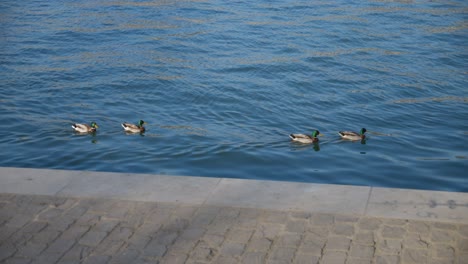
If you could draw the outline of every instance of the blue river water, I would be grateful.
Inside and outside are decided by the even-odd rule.
[[[250,1],[189,0],[125,1],[99,0],[70,1],[2,0],[0,6],[0,166],[126,172],[274,180],[441,190],[468,192],[468,48],[468,1],[350,1],[346,0]],[[319,144],[305,145],[291,142],[288,133],[311,133],[316,128],[322,133]],[[368,130],[366,143],[341,141],[337,132],[341,130],[358,130],[363,126]],[[146,133],[133,135],[124,133],[120,122],[137,122],[141,119],[148,123]],[[96,121],[100,127],[95,135],[82,135],[72,132],[71,123],[88,123]]]

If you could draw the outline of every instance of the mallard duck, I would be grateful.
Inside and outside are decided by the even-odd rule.
[[[338,132],[342,139],[353,140],[362,140],[366,138],[365,134],[367,130],[364,128],[362,128],[359,133],[350,131],[340,131]]]
[[[310,143],[315,143],[319,141],[320,140],[316,137],[321,133],[317,130],[314,130],[311,135],[301,134],[290,134],[289,137],[294,141],[307,144]]]
[[[124,129],[126,132],[135,133],[141,133],[145,132],[145,128],[143,125],[147,123],[142,120],[140,120],[138,124],[138,125],[133,124],[129,123],[123,123],[121,124]]]
[[[95,132],[98,127],[97,123],[96,122],[92,122],[90,125],[86,124],[82,124],[76,123],[72,125],[72,127],[76,132],[83,133],[91,133]]]

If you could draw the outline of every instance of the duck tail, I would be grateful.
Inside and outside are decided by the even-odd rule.
[[[125,130],[126,126],[123,122],[121,125]]]
[[[295,138],[294,134],[290,134],[289,136],[291,139],[295,139]]]
[[[339,131],[338,133],[340,136],[344,136],[345,135],[343,131]]]

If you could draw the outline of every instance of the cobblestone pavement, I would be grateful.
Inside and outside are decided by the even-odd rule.
[[[196,263],[328,263],[332,264],[391,263],[468,263],[468,224],[461,224],[329,214],[313,214],[295,211],[276,211],[272,210],[165,203],[143,202],[103,199],[64,198],[51,196],[0,194],[0,263]]]

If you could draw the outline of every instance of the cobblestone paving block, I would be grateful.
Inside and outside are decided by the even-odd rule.
[[[311,219],[311,224],[315,226],[330,226],[334,224],[334,215],[330,214],[312,214]]]
[[[295,254],[296,250],[295,248],[277,247],[274,247],[270,252],[269,257],[269,261],[272,260],[279,260],[283,261],[292,262],[293,259]]]
[[[350,257],[348,257],[346,261],[346,264],[372,264],[372,260],[370,259],[362,259]]]
[[[216,207],[217,208],[204,207],[200,207],[194,214],[194,215],[191,221],[190,226],[195,227],[205,227],[211,223],[215,218],[219,212],[220,209]]]
[[[300,220],[298,219],[305,220],[306,220],[310,222],[311,216],[312,218],[312,213],[308,212],[297,211],[293,211],[289,213],[289,217],[293,219]]]
[[[51,254],[55,253],[59,254],[63,254],[71,248],[75,243],[75,241],[74,240],[70,240],[59,238],[50,244],[50,246],[42,253]]]
[[[376,256],[376,259],[375,264],[399,264],[401,263],[401,259],[399,255],[384,255],[380,256]]]
[[[294,263],[299,264],[318,264],[320,259],[320,257],[319,256],[303,253],[299,253],[295,255]]]
[[[354,238],[353,239],[353,243],[357,244],[366,245],[373,245],[375,244],[375,240],[374,233],[370,231],[361,231],[357,233],[356,233]]]
[[[226,237],[227,240],[235,242],[247,244],[246,243],[249,241],[253,234],[254,230],[250,229],[246,229],[234,228],[230,230]]]
[[[456,224],[448,223],[436,222],[432,224],[435,229],[441,229],[455,231],[455,232],[458,231],[458,228]]]
[[[442,259],[433,258],[428,261],[428,264],[453,264],[458,263],[454,260]],[[464,264],[463,261],[462,264]]]
[[[58,217],[61,216],[64,211],[65,210],[60,209],[50,206],[47,207],[47,208],[40,213],[37,217],[38,220],[43,221],[49,222],[54,220]]]
[[[287,212],[275,211],[265,211],[263,218],[263,221],[269,223],[283,224],[287,221],[288,217],[288,213]]]
[[[87,246],[95,247],[96,246],[107,236],[107,232],[95,231],[91,230],[85,234],[79,241],[79,244]]]
[[[410,221],[408,224],[408,229],[407,227],[408,232],[416,233],[421,236],[428,235],[430,234],[431,226],[430,228],[430,223],[428,223],[421,221]]]
[[[33,260],[33,263],[36,264],[48,264],[55,263],[60,259],[63,254],[64,253],[48,253],[46,249],[46,254],[42,254]]]
[[[329,231],[327,228],[319,227],[309,227],[308,231],[305,233],[306,237],[322,238],[320,239],[325,240],[329,235]]]
[[[167,254],[161,261],[161,263],[180,264],[184,264],[186,261],[188,257],[186,254],[182,253],[177,253],[179,254]]]
[[[433,229],[431,233],[431,237],[432,241],[439,243],[450,243],[455,241],[456,239],[456,233],[453,231],[447,230]]]
[[[93,202],[89,204],[89,209],[90,211],[99,213],[101,215],[106,215],[110,212],[109,208],[114,208],[114,204],[115,205],[119,202],[118,200],[110,199],[93,199]]]
[[[77,244],[76,244],[60,258],[60,262],[64,263],[69,262],[80,262],[84,260],[85,258],[89,256],[92,251],[92,248],[85,246]]]
[[[31,221],[32,221],[32,215],[28,214],[15,214],[5,225],[5,226],[19,228],[21,228],[27,224]]]
[[[94,248],[93,253],[94,254],[112,256],[117,254],[121,248],[125,245],[125,241],[104,240],[98,245]]]
[[[119,222],[118,220],[110,219],[106,217],[102,217],[99,222],[98,221],[94,227],[93,227],[91,231],[97,231],[109,233],[110,232],[117,226]]]
[[[120,264],[133,263],[140,255],[139,250],[131,249],[125,249],[112,257],[112,259],[108,262],[111,264]]]
[[[255,238],[267,238],[272,240],[276,238],[276,237],[283,229],[284,225],[278,224],[264,223],[260,223],[257,228],[253,236]],[[210,231],[208,228],[208,232]]]
[[[119,224],[121,227],[125,227],[135,229],[139,228],[144,222],[144,214],[142,213],[130,213],[126,215],[125,216],[125,217],[121,219]]]
[[[32,239],[31,240],[32,242],[40,244],[49,244],[57,238],[60,234],[60,232],[51,228],[49,227],[51,226],[47,226],[46,228],[42,230],[38,233],[33,235]]]
[[[9,259],[4,262],[6,264],[28,264],[32,263],[32,259],[28,258],[18,257],[14,257]]]
[[[212,263],[215,264],[237,264],[238,262],[237,258],[236,258],[229,256],[220,256]]]
[[[197,261],[201,261],[208,262],[212,260],[218,255],[219,251],[217,248],[210,247],[207,245],[202,244],[204,243],[199,243],[194,249],[191,253],[189,257],[189,260]]]
[[[76,224],[80,225],[91,226],[92,226],[99,222],[102,216],[98,214],[88,211],[87,211],[76,220]]]
[[[377,244],[377,253],[383,255],[399,255],[403,249],[403,245],[401,240],[395,239],[383,239],[385,240],[380,240]]]
[[[136,233],[135,234],[131,236],[127,242],[127,248],[129,249],[133,249],[133,250],[145,248],[149,243],[151,241],[151,237],[148,236],[144,234]]]
[[[7,241],[13,234],[17,232],[20,228],[16,227],[8,226],[3,225],[5,226],[0,227],[0,242]]]
[[[10,243],[16,246],[17,247],[21,247],[33,237],[33,233],[26,233],[21,229],[12,235],[7,239],[8,243]]]
[[[468,225],[461,225],[459,228],[459,234],[463,237],[468,238]]]
[[[228,223],[226,223],[220,222],[219,220],[215,222],[213,222],[209,225],[208,225],[206,229],[207,229],[206,234],[225,236],[225,235],[229,230],[232,224]]]
[[[148,257],[157,258],[163,257],[167,250],[167,246],[165,244],[161,244],[158,240],[153,240],[147,245],[143,251],[143,255]]]
[[[40,205],[44,205],[44,204],[49,206],[58,207],[66,203],[66,202],[69,198],[53,196],[42,195],[38,195],[31,199],[29,203],[32,204]]]
[[[138,235],[153,236],[161,229],[162,225],[161,223],[151,222],[144,222],[143,224],[136,229],[135,230],[135,234]]]
[[[320,264],[344,264],[346,260],[346,252],[327,252],[322,258]]]
[[[427,263],[428,257],[428,251],[423,249],[403,249],[402,256],[402,260],[403,260],[405,264],[408,263],[412,263],[410,264],[417,263]]]
[[[442,244],[435,244],[432,249],[432,252],[436,251],[435,252],[435,257],[440,258],[455,260],[455,249],[452,245]]]
[[[428,249],[430,245],[430,240],[426,237],[422,237],[420,234],[416,233],[410,233],[406,235],[406,236],[403,243],[404,243],[405,247],[412,248],[417,248]]]
[[[106,264],[110,260],[110,256],[96,255],[92,255],[94,256],[90,256],[83,261],[82,263],[85,264]]]
[[[224,256],[238,256],[242,255],[245,249],[245,244],[226,241],[226,242],[223,243],[221,248],[220,249],[220,254]]]
[[[150,212],[145,216],[144,221],[145,222],[150,222],[158,224],[162,224],[161,225],[167,221],[171,215],[173,210],[175,209],[175,205],[174,207],[166,207],[156,208],[151,212]]]
[[[162,230],[158,232],[157,232],[155,236],[153,237],[153,241],[151,242],[157,241],[157,243],[165,245],[169,245],[173,243],[177,237],[178,236],[177,231],[177,230],[170,231],[166,230]]]
[[[68,210],[72,208],[78,204],[79,203],[79,199],[75,198],[66,198],[64,202],[60,204],[54,204],[56,208],[63,210]]]
[[[335,222],[338,223],[342,222],[350,224],[354,224],[358,222],[360,218],[358,216],[350,215],[336,215],[335,218]]]
[[[76,220],[67,216],[59,216],[54,219],[49,221],[48,221],[50,228],[56,230],[60,232],[62,232],[68,229]]]
[[[211,247],[218,247],[222,244],[224,240],[224,236],[218,235],[205,234],[200,240],[201,241],[202,241]]]
[[[289,232],[304,233],[307,229],[309,222],[309,220],[302,220],[304,219],[295,220],[289,219],[286,224],[285,231]]]
[[[324,252],[325,248],[325,241],[308,240],[303,242],[299,249],[300,252],[314,255],[319,256]]]
[[[409,221],[410,220],[402,219],[386,218],[382,220],[384,225],[399,226],[404,228]]]
[[[372,259],[374,256],[375,250],[374,246],[358,245],[352,244],[348,256],[353,258],[368,259]]]
[[[79,219],[82,215],[86,213],[88,209],[86,206],[84,206],[78,201],[75,205],[64,212],[67,216],[68,217],[74,219]]]
[[[61,238],[69,240],[79,240],[84,234],[90,230],[90,226],[73,225],[62,233]]]
[[[28,258],[33,258],[39,255],[47,246],[46,244],[40,244],[29,242],[24,246],[20,248],[19,249],[15,256],[27,257]]]
[[[458,243],[458,247],[461,252],[463,252],[468,253],[468,239],[460,239]]]
[[[176,240],[170,247],[170,252],[188,253],[194,248],[198,241],[196,240],[190,240],[180,239],[176,239]]]
[[[363,230],[375,230],[379,228],[382,222],[381,220],[377,218],[372,218],[364,217],[358,220],[358,227]]]
[[[346,224],[338,223],[336,224],[335,224],[332,232],[336,235],[339,235],[346,236],[350,237],[354,235],[354,226],[350,224]]]
[[[302,234],[300,233],[288,233],[286,232],[279,235],[277,241],[277,246],[282,247],[289,247],[296,248],[300,245],[302,238]]]
[[[267,252],[270,248],[273,242],[271,239],[259,237],[255,237],[257,238],[252,238],[247,245],[247,251],[250,252]]]
[[[45,222],[37,221],[33,221],[21,229],[21,232],[26,233],[37,233],[44,229],[48,224]]]
[[[133,229],[126,227],[119,226],[115,228],[114,228],[112,232],[110,233],[106,239],[108,240],[115,241],[125,241],[130,237],[133,235]]]
[[[174,216],[176,216],[183,219],[192,219],[194,215],[198,209],[198,206],[184,205],[179,205],[179,206],[175,208],[172,214]]]
[[[245,255],[244,253],[241,263],[260,264],[261,264],[265,263],[266,257],[266,253],[262,252],[247,252]]]
[[[135,202],[125,201],[117,201],[112,207],[113,209],[107,212],[106,217],[112,219],[123,219],[128,216],[127,215],[131,214],[131,212],[133,208],[136,204]]]
[[[383,228],[381,232],[381,236],[384,238],[401,239],[403,238],[406,232],[405,228],[398,226],[392,226],[385,225]]]
[[[351,239],[341,236],[333,236],[328,238],[325,249],[328,251],[348,251],[350,247],[351,243]]]
[[[17,251],[16,247],[10,243],[4,243],[0,245],[0,262],[7,259],[15,254]]]
[[[177,232],[186,228],[187,228],[190,222],[188,219],[180,218],[176,216],[173,216],[163,224],[161,228],[162,229],[166,231],[173,232]]]

